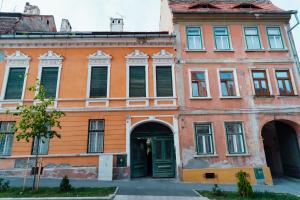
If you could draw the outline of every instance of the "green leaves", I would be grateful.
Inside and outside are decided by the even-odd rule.
[[[46,95],[44,87],[38,83],[37,86],[32,86],[28,88],[28,90],[35,93],[34,101],[35,103],[31,105],[21,105],[17,107],[17,111],[12,114],[20,119],[16,124],[14,128],[15,133],[17,133],[17,140],[26,140],[28,143],[32,138],[37,137],[53,138],[56,137],[61,138],[60,134],[54,129],[61,129],[60,118],[65,116],[65,113],[51,108],[54,103],[54,98],[46,99]]]

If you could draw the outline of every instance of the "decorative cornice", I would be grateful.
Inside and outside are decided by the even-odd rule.
[[[88,38],[84,38],[78,39],[79,38],[66,39],[62,39],[56,38],[58,39],[0,39],[0,48],[84,48],[89,47],[93,48],[106,47],[153,47],[151,46],[160,47],[173,47],[174,43],[174,38],[153,38],[144,40],[131,38],[96,38],[92,39]]]
[[[98,65],[96,66],[103,65],[110,65],[110,62],[112,58],[109,54],[107,54],[102,51],[98,50],[98,51],[90,55],[89,54],[88,60],[89,58],[89,65]]]
[[[131,53],[126,56],[126,63],[129,64],[140,64],[147,65],[148,63],[149,56],[148,55],[144,53],[139,50],[135,50],[135,51]]]
[[[152,57],[153,59],[153,63],[156,64],[173,64],[174,62],[174,56],[170,53],[163,49],[159,52],[155,54],[154,53]]]
[[[44,54],[43,54],[39,57],[40,61],[40,64],[43,66],[60,66],[62,65],[63,57],[58,54],[57,54],[52,51],[49,51]]]
[[[16,51],[16,52],[11,55],[10,55],[6,57],[7,63],[10,67],[20,67],[24,66],[27,67],[29,66],[29,62],[31,58],[27,55],[19,51]]]

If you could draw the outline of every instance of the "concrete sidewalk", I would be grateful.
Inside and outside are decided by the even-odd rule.
[[[86,180],[76,180],[72,179],[71,184],[75,187],[118,187],[119,189],[117,195],[126,196],[145,196],[168,197],[190,197],[190,199],[197,197],[196,193],[192,190],[211,190],[214,185],[205,185],[179,182],[174,179],[160,180],[162,179],[140,179],[117,181],[108,181]],[[274,186],[259,185],[253,186],[253,190],[263,192],[288,193],[300,196],[300,179],[285,178],[283,179],[274,179]],[[58,187],[61,180],[59,179],[50,179],[42,178],[40,186],[43,187]],[[12,187],[13,186],[19,187],[22,186],[23,180],[22,178],[7,178],[10,182]],[[236,191],[237,189],[235,185],[219,185],[222,190],[229,191]],[[32,178],[29,178],[27,182],[27,186],[30,187],[32,184]]]

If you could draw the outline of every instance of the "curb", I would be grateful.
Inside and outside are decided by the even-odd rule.
[[[200,196],[201,200],[210,200],[208,198],[203,196],[198,192],[197,191],[196,189],[193,189],[193,192],[197,194],[199,198]]]
[[[41,197],[33,198],[35,197],[19,198],[0,198],[0,200],[113,200],[115,197],[119,189],[118,187],[117,187],[114,193],[108,196],[102,197]]]

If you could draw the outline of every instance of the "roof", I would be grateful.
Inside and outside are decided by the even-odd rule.
[[[28,15],[20,13],[10,13],[0,12],[0,34],[11,34],[17,32],[15,31],[38,32],[57,32],[55,24],[54,17],[50,15]]]
[[[173,13],[287,13],[287,12],[274,5],[270,0],[169,0],[169,5]]]

